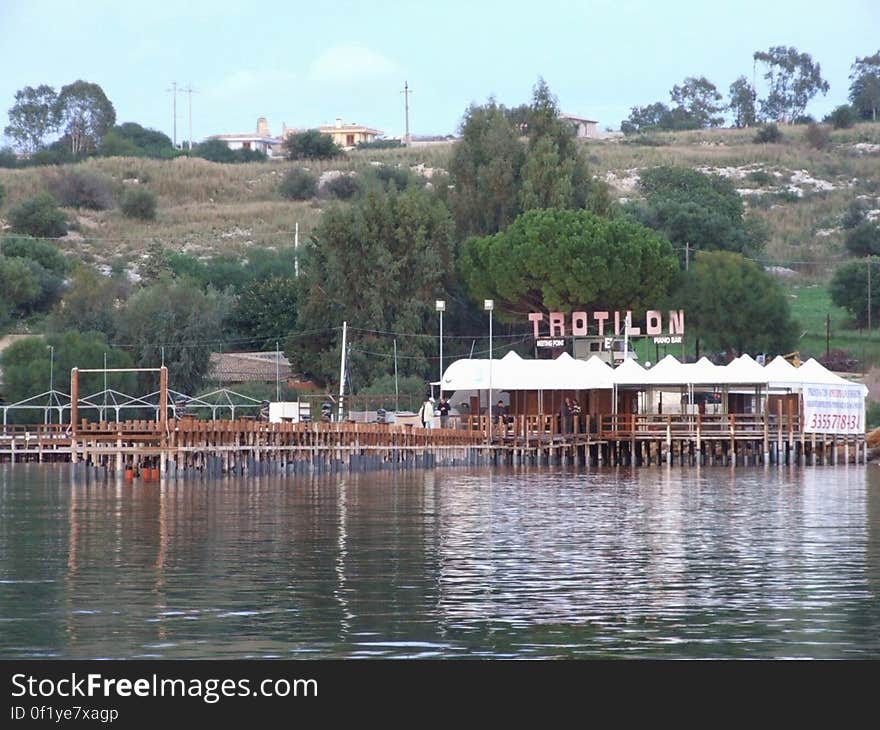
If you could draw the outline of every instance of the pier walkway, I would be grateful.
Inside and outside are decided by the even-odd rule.
[[[798,413],[769,415],[631,414],[573,416],[566,424],[556,415],[517,415],[496,419],[491,428],[487,416],[451,417],[447,428],[424,429],[412,426],[356,423],[269,423],[251,419],[221,420],[169,419],[163,427],[161,421],[81,422],[75,430],[66,424],[0,427],[0,462],[69,462],[88,477],[115,476],[181,479],[228,474],[281,474],[493,464],[574,464],[595,466],[675,464],[685,466],[784,464],[810,466],[866,462],[867,450],[864,434],[841,436],[804,432]]]

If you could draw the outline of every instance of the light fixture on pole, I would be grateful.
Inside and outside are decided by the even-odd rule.
[[[484,302],[484,310],[489,312],[489,349],[488,398],[488,405],[487,412],[489,417],[488,437],[491,443],[492,419],[492,407],[493,399],[492,376],[492,346],[493,320],[494,300],[487,298]]]
[[[439,396],[442,397],[443,357],[443,316],[446,306],[445,300],[439,300],[435,300],[435,309],[439,314],[439,389]]]

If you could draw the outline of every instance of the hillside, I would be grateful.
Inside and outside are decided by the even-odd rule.
[[[765,252],[766,261],[823,280],[835,262],[844,257],[839,219],[851,200],[861,196],[880,216],[880,124],[862,124],[852,129],[832,132],[830,147],[820,151],[809,146],[804,138],[805,127],[782,128],[786,139],[780,144],[753,144],[754,130],[705,130],[694,132],[656,134],[647,139],[619,139],[585,142],[585,150],[595,175],[609,182],[620,200],[635,197],[639,170],[662,164],[682,165],[731,177],[753,211],[770,223],[771,236]],[[120,255],[133,267],[148,242],[157,241],[170,248],[205,253],[252,245],[290,245],[296,222],[305,237],[319,219],[326,200],[295,202],[285,201],[276,191],[279,180],[295,163],[280,161],[234,165],[217,164],[194,158],[163,161],[133,158],[88,159],[81,167],[109,175],[120,191],[127,186],[144,185],[159,196],[158,220],[144,224],[124,218],[118,209],[98,212],[69,210],[76,227],[61,243],[67,253],[91,262],[107,264]],[[388,164],[411,168],[446,168],[451,145],[443,144],[409,149],[356,151],[345,159],[304,165],[317,174],[335,170],[357,173],[372,165]],[[0,169],[0,181],[7,190],[7,207],[44,189],[61,168],[31,168],[19,170]]]

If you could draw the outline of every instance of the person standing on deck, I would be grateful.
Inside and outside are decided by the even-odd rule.
[[[560,408],[560,430],[563,435],[567,435],[571,429],[571,416],[572,412],[571,407],[571,398],[565,397],[562,402]]]
[[[423,428],[432,429],[434,421],[434,398],[429,396],[423,404],[420,410],[420,416]]]
[[[437,409],[440,415],[440,428],[445,429],[448,427],[448,423],[450,407],[448,400],[441,394],[439,402],[437,405]]]

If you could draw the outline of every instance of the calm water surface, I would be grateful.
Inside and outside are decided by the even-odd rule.
[[[582,472],[545,469],[409,472],[137,486],[71,485],[66,468],[32,465],[0,466],[0,657],[135,658],[357,657],[880,657],[880,470],[877,466],[797,469],[652,468]]]

